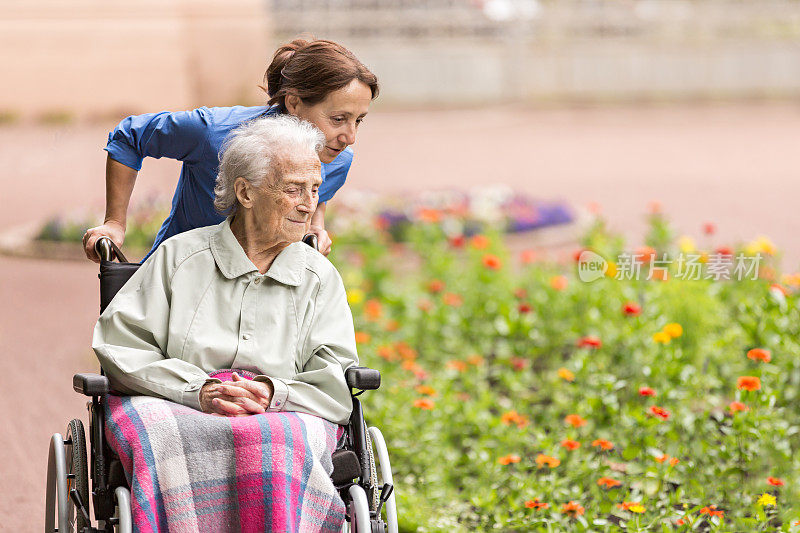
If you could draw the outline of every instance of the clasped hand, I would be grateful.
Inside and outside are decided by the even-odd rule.
[[[207,383],[200,390],[200,405],[203,412],[219,416],[246,416],[263,413],[269,408],[273,393],[273,389],[270,383],[250,380],[243,378],[234,372],[232,376],[233,380],[220,383]]]

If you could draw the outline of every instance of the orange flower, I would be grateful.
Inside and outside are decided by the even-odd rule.
[[[737,381],[737,388],[741,390],[756,391],[761,389],[761,383],[760,378],[752,376],[740,376]]]
[[[402,341],[395,343],[395,349],[404,360],[415,360],[417,357],[417,352],[405,342]]]
[[[771,485],[780,487],[785,485],[785,483],[783,479],[772,477],[771,476],[767,478],[767,482]]]
[[[368,321],[377,321],[381,317],[383,312],[381,303],[375,299],[369,299],[365,304],[365,315]]]
[[[655,458],[653,459],[659,463],[663,463],[669,459],[670,457],[669,455],[665,454],[657,457],[653,457]]]
[[[656,255],[656,251],[653,247],[647,246],[643,246],[638,248],[637,248],[633,257],[634,261],[644,262],[648,262],[653,260]]]
[[[500,258],[495,255],[487,254],[482,257],[482,262],[485,267],[494,270],[499,270],[502,266],[502,262]]]
[[[771,362],[771,354],[770,350],[759,348],[755,348],[747,351],[747,357],[752,360],[757,361],[761,361],[767,363]]]
[[[434,401],[428,398],[421,398],[414,401],[413,406],[420,409],[425,410],[432,410],[435,406]]]
[[[537,255],[535,251],[531,249],[526,249],[528,250],[523,250],[520,254],[520,262],[523,264],[530,264],[536,261]]]
[[[554,468],[560,465],[561,461],[557,458],[543,454],[538,454],[535,461],[539,468],[546,466],[550,468]]]
[[[685,521],[683,518],[679,518],[676,522],[676,525],[681,526],[685,525],[686,522]]]
[[[355,339],[356,343],[361,344],[363,344],[367,343],[371,340],[371,336],[368,333],[360,331],[356,331],[358,332],[355,332]]]
[[[670,466],[674,466],[678,464],[680,461],[678,458],[672,457],[669,461]]]
[[[432,279],[434,280],[429,281],[427,285],[427,290],[432,293],[437,293],[442,291],[445,287],[445,283],[441,280],[437,279]]]
[[[388,361],[394,361],[398,359],[397,354],[391,346],[384,345],[377,348],[377,355],[382,358]]]
[[[598,486],[604,486],[608,489],[621,486],[622,485],[621,481],[616,480],[612,478],[606,477],[602,477],[597,480]]]
[[[790,291],[785,287],[779,284],[775,283],[770,285],[769,290],[781,293],[784,297],[786,297],[790,295]]]
[[[430,208],[420,208],[417,213],[418,218],[423,222],[432,223],[438,223],[441,219],[441,214],[438,210]]]
[[[602,341],[596,336],[586,336],[577,341],[577,346],[583,348],[592,348],[596,349],[602,347]]]
[[[623,306],[622,310],[625,315],[630,316],[637,316],[641,314],[641,306],[634,302],[626,302]]]
[[[604,439],[596,439],[590,444],[594,447],[599,447],[600,449],[608,451],[614,448],[614,444],[609,441]]]
[[[653,415],[663,420],[667,420],[670,416],[669,411],[657,406],[650,406],[649,412]]]
[[[720,510],[717,510],[716,505],[712,505],[704,507],[700,510],[700,515],[708,515],[712,517],[724,517],[724,511]]]
[[[581,443],[577,441],[569,439],[565,439],[559,444],[563,447],[569,450],[574,450],[578,449],[581,445]]]
[[[576,428],[584,426],[587,421],[580,416],[576,414],[570,414],[565,417],[564,422],[567,424],[572,426]]]
[[[571,501],[562,505],[561,512],[570,516],[573,517],[584,514],[585,509],[575,501]]]
[[[386,331],[393,332],[398,330],[400,325],[400,323],[396,320],[389,320],[385,323],[385,327]]]
[[[477,354],[472,354],[467,358],[467,362],[475,366],[481,366],[484,362],[484,358],[481,356]]]
[[[639,388],[639,395],[647,397],[653,396],[657,395],[656,394],[655,390],[651,388],[646,386],[643,386]]]
[[[570,382],[574,381],[575,377],[574,373],[567,369],[562,367],[563,368],[559,368],[558,372],[558,376],[563,379],[569,382]]]
[[[519,463],[521,460],[520,456],[513,454],[511,454],[498,458],[498,463],[505,466],[514,463]]]
[[[444,294],[442,298],[444,303],[449,306],[456,307],[463,305],[463,298],[459,295],[455,293],[449,292]]]
[[[732,401],[729,405],[729,409],[732,415],[738,412],[745,412],[749,410],[748,406],[742,402],[738,401]]]
[[[616,505],[619,509],[626,510],[626,511],[630,509],[630,507],[638,506],[642,504],[639,502],[623,502],[621,503]]]
[[[454,369],[460,372],[465,371],[468,367],[467,363],[463,361],[459,360],[451,360],[446,363],[446,368]]]
[[[415,388],[415,389],[418,393],[429,396],[435,396],[437,393],[435,389],[430,386],[426,385],[420,385]]]
[[[475,249],[485,249],[489,246],[490,242],[486,236],[479,234],[477,234],[470,239],[470,245]]]
[[[433,304],[430,300],[426,298],[423,298],[419,300],[417,305],[419,309],[423,311],[424,312],[428,312],[433,308]]]
[[[544,502],[540,502],[538,498],[533,499],[525,502],[525,507],[531,509],[545,509],[549,508],[549,504]]]
[[[501,421],[506,425],[516,424],[518,428],[524,428],[528,423],[527,418],[521,415],[514,410],[504,413],[501,417]]]
[[[550,278],[550,284],[553,289],[557,291],[561,291],[567,288],[568,285],[568,281],[566,277],[562,275],[557,275],[559,276],[554,276]]]

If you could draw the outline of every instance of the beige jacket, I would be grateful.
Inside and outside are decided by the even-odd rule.
[[[121,289],[99,319],[94,332],[93,347],[115,390],[125,393],[151,395],[200,409],[199,390],[207,381],[220,381],[208,376],[209,371],[230,368],[248,370],[258,374],[256,379],[271,382],[275,390],[269,411],[298,411],[316,415],[339,424],[346,424],[353,406],[343,371],[358,362],[352,317],[341,278],[328,259],[301,242],[285,247],[264,275],[260,274],[231,232],[229,219],[218,225],[197,229],[173,237],[163,243]]]

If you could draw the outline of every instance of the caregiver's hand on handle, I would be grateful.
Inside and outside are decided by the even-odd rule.
[[[266,412],[272,399],[273,391],[271,384],[265,382],[253,381],[243,378],[234,372],[232,381],[228,381],[221,383],[208,383],[201,388],[200,395],[201,410],[206,413],[222,416],[247,416]]]

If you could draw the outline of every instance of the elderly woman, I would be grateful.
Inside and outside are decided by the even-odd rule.
[[[218,225],[192,230],[166,240],[144,263],[101,315],[95,330],[93,347],[116,392],[141,396],[130,398],[109,397],[107,434],[121,458],[132,487],[134,520],[141,529],[214,530],[337,530],[345,512],[329,477],[338,424],[346,424],[353,406],[343,372],[357,362],[353,323],[340,276],[325,257],[301,242],[316,208],[321,177],[320,154],[325,138],[315,127],[287,114],[244,124],[230,135],[221,159],[215,191],[215,207],[229,217]]]

